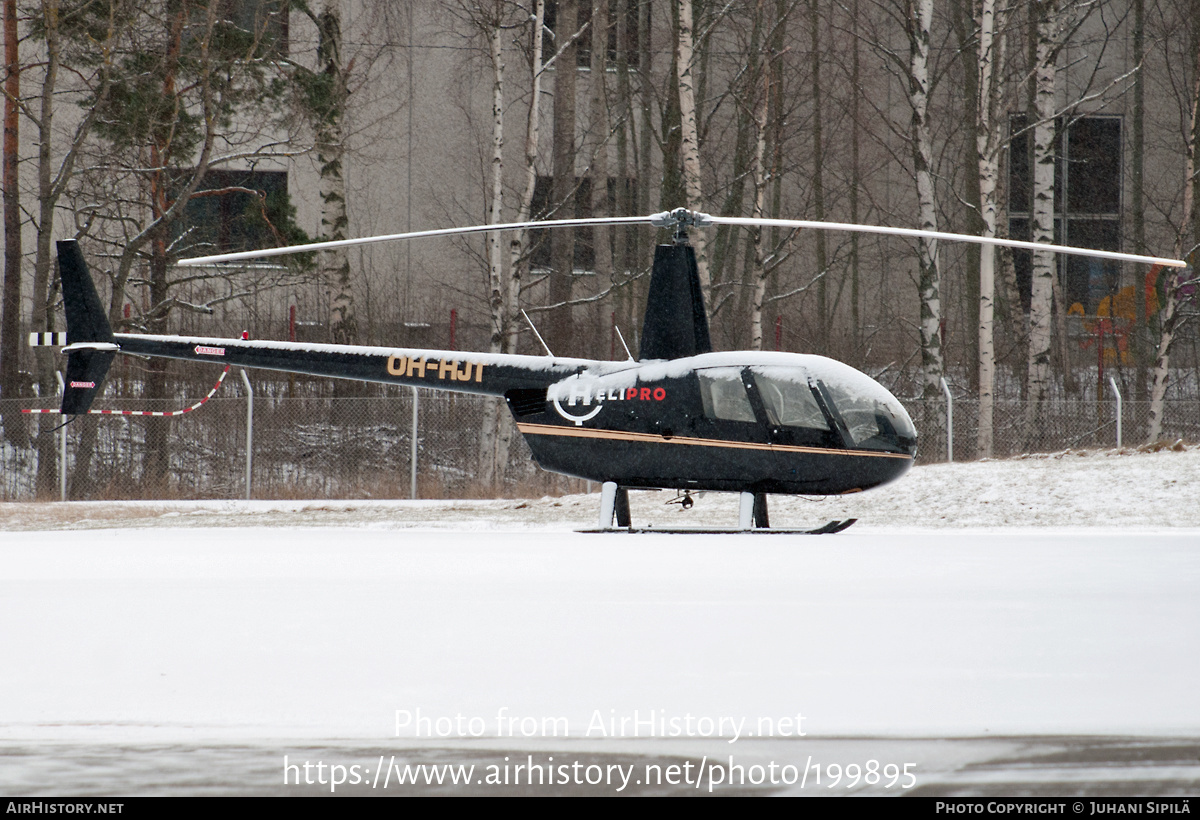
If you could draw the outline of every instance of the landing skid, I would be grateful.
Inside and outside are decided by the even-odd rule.
[[[773,529],[769,527],[766,493],[741,492],[739,515],[739,526],[735,528],[673,528],[633,527],[631,522],[627,488],[620,487],[614,482],[604,482],[602,486],[600,515],[597,529],[579,530],[588,533],[613,532],[638,533],[697,534],[751,533],[766,534],[806,534],[817,535],[838,533],[853,525],[858,519],[833,520],[816,529]],[[684,509],[690,508],[690,496],[685,494],[683,498],[688,501]]]
[[[841,520],[833,520],[820,527],[813,529],[775,528],[753,528],[749,529],[705,527],[689,528],[618,527],[578,530],[582,533],[619,533],[642,534],[648,533],[667,534],[744,534],[767,535],[821,535],[841,532],[857,522],[856,518]]]

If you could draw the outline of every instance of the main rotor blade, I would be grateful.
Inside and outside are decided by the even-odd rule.
[[[662,228],[680,224],[700,227],[719,225],[783,227],[822,230],[837,230],[935,239],[1054,252],[1175,267],[1187,267],[1187,262],[1174,259],[992,237],[870,225],[806,220],[762,219],[716,216],[677,208],[673,211],[643,216],[550,220],[492,224],[365,237],[183,259],[178,261],[179,266],[194,266],[262,258],[407,239],[526,229],[623,224],[647,224]]]
[[[299,245],[181,259],[176,263],[180,266],[195,266],[318,251],[405,239],[539,228],[619,224],[654,224],[662,227],[666,214],[656,214],[651,216],[613,217],[585,219],[567,219],[481,225],[465,227],[432,230],[318,242]]]
[[[709,224],[746,226],[789,227],[823,230],[839,230],[912,237],[922,237],[989,245],[1055,252],[1117,260],[1155,264],[1171,267],[1186,267],[1187,263],[1180,260],[1043,243],[962,234],[846,223],[765,218],[761,219],[714,216],[705,215]]]

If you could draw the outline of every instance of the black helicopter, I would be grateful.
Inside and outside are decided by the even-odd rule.
[[[741,493],[740,529],[769,529],[766,494],[833,495],[867,490],[898,478],[911,467],[917,450],[917,431],[901,403],[875,380],[846,365],[821,356],[761,351],[713,352],[694,254],[685,229],[716,224],[778,224],[789,227],[861,230],[1031,247],[1179,265],[1170,260],[951,234],[817,222],[722,218],[681,209],[649,216],[480,226],[321,243],[182,260],[181,265],[207,264],[395,239],[533,227],[641,222],[676,229],[673,243],[656,247],[638,358],[621,362],[540,356],[113,333],[77,242],[57,243],[67,325],[67,373],[61,413],[88,413],[116,353],[153,356],[503,397],[541,468],[602,483],[600,528],[631,528],[628,489],[680,490],[685,507],[697,490]],[[836,532],[855,522],[848,518],[808,532]]]

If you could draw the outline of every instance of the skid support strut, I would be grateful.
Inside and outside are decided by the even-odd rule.
[[[613,527],[615,517],[616,526],[627,528],[631,526],[631,521],[627,489],[620,487],[614,482],[604,482],[602,486],[599,525],[600,529],[607,529]]]
[[[740,497],[739,520],[739,527],[744,530],[755,529],[769,529],[769,520],[766,493],[759,493],[741,492]]]

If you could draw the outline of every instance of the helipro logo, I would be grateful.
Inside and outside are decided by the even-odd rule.
[[[579,426],[598,415],[606,402],[626,402],[631,401],[660,402],[666,400],[667,392],[663,386],[651,387],[647,386],[621,387],[603,385],[599,380],[587,380],[572,378],[551,387],[547,397],[552,403],[556,412],[563,418]],[[581,406],[589,409],[581,412],[571,409]]]

